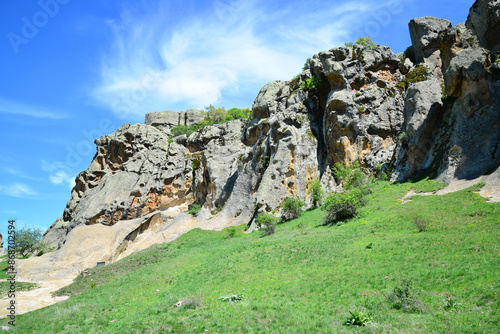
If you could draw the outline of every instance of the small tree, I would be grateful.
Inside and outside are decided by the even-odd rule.
[[[45,246],[41,241],[43,235],[43,231],[38,228],[24,227],[17,231],[15,235],[16,240],[15,247],[22,257],[25,257],[39,250],[44,250]]]
[[[209,106],[205,107],[204,116],[205,114],[205,119],[211,123],[218,123],[222,121],[226,118],[227,114],[227,112],[225,108],[224,107],[220,108],[216,108],[211,103]]]
[[[351,42],[346,42],[344,45],[351,48],[356,44],[356,45],[360,45],[362,46],[364,51],[368,50],[376,46],[376,44],[372,41],[371,37],[367,37],[369,36],[365,37],[361,37],[357,39],[355,43]]]
[[[293,196],[294,197],[287,197],[283,203],[282,205],[283,213],[282,219],[285,221],[293,219],[299,217],[302,212],[302,207],[306,204],[297,197]]]
[[[376,44],[372,41],[371,37],[367,37],[361,37],[354,43],[363,47],[363,50],[368,50],[376,46]]]
[[[353,188],[362,188],[368,181],[368,177],[362,169],[358,161],[357,161],[349,165],[350,164],[345,163],[336,163],[332,169],[335,176],[339,181],[345,190],[349,190]]]
[[[308,189],[308,193],[311,197],[312,199],[312,203],[314,207],[321,205],[324,196],[324,192],[322,188],[321,181],[317,178],[310,181],[309,180]]]
[[[257,217],[257,222],[258,226],[262,228],[265,232],[265,235],[269,235],[274,234],[276,230],[276,226],[278,219],[278,218],[272,215],[265,212],[261,212]]]

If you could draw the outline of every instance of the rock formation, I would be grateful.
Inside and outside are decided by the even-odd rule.
[[[297,196],[309,205],[308,183],[315,178],[320,179],[325,190],[332,191],[337,187],[330,168],[337,162],[360,162],[367,170],[383,166],[392,173],[392,180],[401,181],[424,173],[449,183],[457,179],[470,179],[494,171],[500,165],[500,102],[498,37],[500,1],[478,1],[473,6],[466,23],[452,27],[449,21],[426,17],[412,20],[409,25],[412,45],[404,54],[396,55],[388,47],[378,46],[366,50],[361,46],[335,48],[312,56],[308,69],[290,81],[273,81],[261,89],[252,107],[254,118],[248,121],[236,120],[224,124],[208,126],[192,134],[173,137],[171,131],[174,126],[196,124],[202,120],[202,113],[195,110],[179,113],[169,111],[147,114],[145,124],[125,124],[115,132],[96,140],[97,152],[88,169],[79,174],[64,213],[45,233],[43,239],[56,249],[20,269],[21,275],[30,276],[36,261],[71,262],[73,267],[65,266],[64,275],[74,274],[98,261],[109,262],[157,242],[169,241],[192,228],[220,229],[231,225],[252,223],[258,212],[278,210],[286,196]],[[195,217],[183,212],[192,204],[201,205],[204,209]],[[52,275],[47,270],[42,275]]]

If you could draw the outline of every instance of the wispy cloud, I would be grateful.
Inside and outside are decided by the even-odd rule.
[[[64,163],[60,162],[49,162],[45,160],[41,160],[41,166],[42,170],[49,173],[49,179],[51,183],[57,185],[62,184],[66,184],[70,189],[74,187],[75,183],[75,177],[69,168]]]
[[[32,176],[25,173],[20,170],[11,168],[8,168],[2,167],[2,170],[7,173],[14,176],[29,180],[40,180],[37,178]]]
[[[164,2],[158,2],[147,10],[124,9],[120,20],[109,20],[108,24],[113,34],[113,43],[102,59],[101,68],[101,81],[94,93],[95,98],[121,116],[141,116],[150,111],[191,107],[202,107],[212,103],[227,103],[237,99],[239,90],[253,91],[256,96],[260,88],[270,80],[288,80],[300,71],[306,58],[317,52],[341,45],[349,40],[355,21],[360,22],[374,8],[380,6],[380,2],[362,1],[344,1],[328,7],[309,2],[291,0],[284,6],[261,0],[227,0],[213,2],[209,8],[199,13],[181,16]]]
[[[34,106],[5,99],[0,97],[0,112],[5,113],[15,114],[29,116],[37,118],[62,119],[67,118],[67,115],[61,112],[50,110],[45,107]]]
[[[35,191],[29,186],[25,184],[19,183],[12,183],[14,184],[6,185],[0,185],[0,193],[9,196],[19,198],[28,198],[38,194],[37,193],[36,191]]]

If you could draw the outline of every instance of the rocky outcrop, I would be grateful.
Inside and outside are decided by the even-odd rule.
[[[474,34],[479,39],[481,46],[494,52],[500,52],[500,0],[477,0],[471,8],[466,23],[467,28],[471,30]]]
[[[287,196],[296,196],[311,206],[308,193],[309,181],[319,178],[325,191],[335,191],[336,185],[331,169],[335,163],[356,161],[369,170],[383,166],[395,180],[404,180],[424,173],[445,181],[472,179],[497,169],[500,164],[499,61],[496,53],[483,48],[496,43],[489,31],[495,31],[497,24],[498,1],[476,1],[467,22],[453,27],[449,21],[426,17],[412,20],[409,24],[415,58],[409,59],[409,52],[398,56],[382,45],[367,49],[360,46],[335,48],[312,56],[308,69],[292,80],[271,82],[261,89],[252,107],[254,118],[207,126],[189,135],[173,137],[171,128],[178,125],[193,125],[203,121],[203,113],[194,109],[179,113],[169,111],[147,114],[145,124],[125,124],[114,133],[95,140],[98,151],[88,169],[78,175],[75,186],[62,218],[58,219],[44,235],[44,240],[57,248],[38,261],[76,261],[73,268],[89,266],[96,261],[112,261],[153,243],[168,241],[193,228],[219,229],[235,224],[251,224],[259,212],[280,212],[280,206]],[[188,215],[185,211],[193,203],[203,207],[197,216]],[[487,19],[479,25],[477,17],[486,13]],[[95,239],[91,231],[109,235]],[[99,238],[106,241],[106,245],[99,244]]]
[[[145,124],[152,126],[166,133],[166,134],[170,134],[171,129],[176,126],[180,125],[185,126],[189,126],[200,123],[203,120],[204,116],[202,111],[195,109],[189,109],[186,111],[177,112],[173,111],[168,111],[147,113],[145,117]]]
[[[391,159],[395,146],[394,138],[399,134],[403,120],[402,114],[403,106],[403,98],[396,85],[401,81],[400,62],[396,55],[387,47],[378,46],[366,51],[362,50],[358,45],[352,49],[344,47],[320,53],[311,59],[311,73],[328,83],[328,89],[318,95],[320,114],[322,121],[322,136],[330,165],[339,162],[351,162],[358,161],[364,166],[372,168],[385,164]]]

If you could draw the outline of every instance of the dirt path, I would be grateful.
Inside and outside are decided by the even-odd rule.
[[[39,288],[34,289],[30,291],[18,291],[15,295],[16,315],[22,314],[48,306],[67,299],[69,297],[60,297],[54,298],[51,296],[52,292],[72,283],[74,279],[55,279],[55,280],[40,282],[29,282],[38,284]],[[0,300],[0,317],[3,318],[8,314],[7,308],[11,300],[6,297]]]
[[[401,200],[401,204],[411,201],[411,196],[417,196],[442,195],[454,192],[465,189],[481,182],[485,184],[478,193],[482,196],[488,199],[493,202],[500,202],[500,169],[490,175],[485,175],[475,179],[471,180],[456,180],[452,182],[444,188],[435,192],[417,193],[413,190],[409,190]]]

